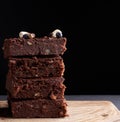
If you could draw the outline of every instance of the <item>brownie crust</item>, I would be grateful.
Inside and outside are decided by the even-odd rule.
[[[8,58],[18,56],[28,56],[45,55],[63,55],[66,50],[66,43],[67,39],[64,37],[59,38],[51,37],[44,37],[42,38],[43,37],[39,38],[26,39],[22,38],[12,38],[6,39],[5,38],[3,47],[4,51],[4,58]]]
[[[32,58],[10,58],[8,62],[9,70],[9,72],[10,74],[15,76],[19,78],[29,78],[46,77],[59,77],[63,76],[63,75],[65,68],[63,60],[59,55],[58,57],[44,58],[30,57]]]

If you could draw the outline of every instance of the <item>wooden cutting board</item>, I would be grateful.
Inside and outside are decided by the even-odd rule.
[[[28,118],[26,119],[22,118],[18,119],[12,118],[7,115],[7,102],[5,101],[0,101],[0,122],[120,122],[120,111],[116,108],[114,104],[109,101],[67,101],[68,105],[68,112],[69,116],[64,118],[34,118],[30,119]]]

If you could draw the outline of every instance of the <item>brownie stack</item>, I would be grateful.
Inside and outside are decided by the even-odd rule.
[[[11,112],[13,117],[25,118],[44,117],[65,117],[67,112],[66,106],[67,107],[66,101],[64,97],[65,88],[66,88],[63,82],[65,81],[64,76],[63,78],[65,68],[62,56],[66,50],[66,38],[62,36],[62,32],[59,30],[55,30],[48,36],[43,37],[39,38],[35,38],[35,36],[32,36],[33,34],[26,32],[22,32],[19,34],[20,38],[13,38],[5,39],[4,44],[4,57],[9,60],[8,61],[8,66],[9,68],[6,80],[6,87],[8,94],[8,101]]]

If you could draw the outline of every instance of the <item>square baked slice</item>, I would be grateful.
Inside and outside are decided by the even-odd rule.
[[[64,93],[66,88],[64,84],[63,85],[64,79],[63,77],[57,77],[41,78],[35,78],[31,79],[33,78],[28,79],[18,78],[14,76],[12,76],[8,74],[6,82],[6,88],[8,92],[11,97],[11,98],[18,99],[39,99],[37,98],[46,99],[60,99],[64,98]]]
[[[65,68],[64,63],[62,57],[58,56],[57,57],[45,58],[47,57],[41,58],[37,57],[21,58],[10,58],[8,62],[9,70],[8,72],[12,75],[13,75],[20,78],[29,78],[46,77],[59,77],[63,76]]]
[[[27,100],[19,100],[9,99],[9,107],[11,110],[12,116],[15,118],[54,118],[65,117],[67,114],[67,107],[66,100],[64,99],[59,99],[53,100],[43,99]]]
[[[19,56],[32,56],[49,55],[63,55],[66,50],[66,43],[67,39],[65,37],[57,38],[53,37],[49,37],[45,36],[46,37],[36,38],[32,38],[28,39],[22,38],[12,38],[6,39],[5,38],[3,47],[4,53],[4,57],[7,58]]]

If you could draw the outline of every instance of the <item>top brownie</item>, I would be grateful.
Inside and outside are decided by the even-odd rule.
[[[4,50],[4,57],[6,58],[18,56],[32,56],[36,55],[34,56],[47,55],[63,55],[66,50],[66,38],[64,37],[59,38],[51,37],[44,37],[42,38],[33,38],[29,39],[21,38],[15,38],[5,39],[3,48]]]
[[[66,50],[66,42],[67,40],[64,36],[63,38],[62,32],[58,29],[54,30],[52,33],[51,32],[49,36],[45,36],[40,38],[35,38],[35,34],[34,33],[30,33],[28,32],[22,31],[19,33],[19,37],[17,38],[12,38],[6,39],[5,38],[3,47],[4,53],[4,58],[18,57],[21,56],[40,56],[45,55],[45,56],[49,55],[53,55],[57,56],[59,55],[63,55]]]

